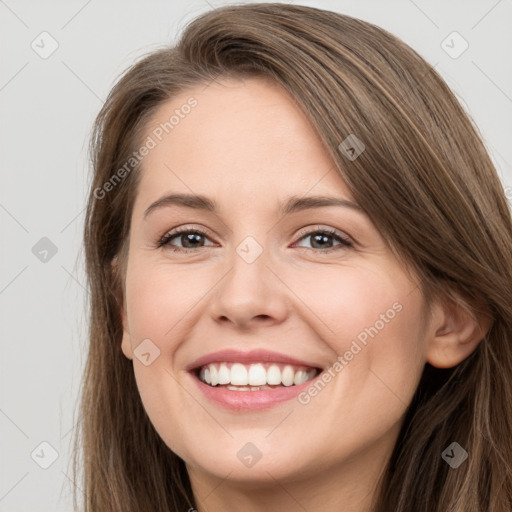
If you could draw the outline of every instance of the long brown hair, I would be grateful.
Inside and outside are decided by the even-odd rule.
[[[457,301],[474,314],[477,306],[492,316],[492,326],[473,353],[454,368],[438,369],[426,364],[417,392],[409,405],[395,449],[382,477],[373,509],[377,512],[511,512],[512,506],[512,220],[503,188],[477,130],[439,74],[412,49],[385,30],[361,20],[311,7],[266,3],[219,7],[191,21],[176,46],[160,49],[142,58],[116,82],[97,118],[91,142],[93,173],[85,222],[84,239],[90,296],[89,353],[84,373],[79,425],[76,431],[74,469],[85,512],[180,511],[196,506],[184,462],[163,443],[146,415],[135,382],[132,364],[120,349],[122,330],[119,307],[122,298],[130,218],[140,172],[139,161],[114,184],[112,179],[142,144],[148,118],[165,102],[193,85],[206,84],[218,77],[265,76],[280,83],[309,118],[352,193],[396,253],[417,273],[428,304],[435,298]],[[469,453],[467,461],[454,470],[440,456],[454,440]],[[352,133],[367,146],[358,158],[351,160],[338,147]],[[118,272],[110,266],[116,258],[122,263]]]

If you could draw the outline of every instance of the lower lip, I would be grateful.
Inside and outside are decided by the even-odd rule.
[[[280,403],[296,398],[301,392],[306,390],[321,374],[306,382],[299,385],[285,386],[270,390],[250,391],[238,391],[230,390],[224,387],[214,387],[204,383],[192,372],[189,372],[189,374],[205,397],[214,403],[224,408],[231,410],[258,410],[270,408]]]

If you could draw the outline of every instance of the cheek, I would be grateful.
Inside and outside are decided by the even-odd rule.
[[[403,275],[391,269],[387,272],[377,273],[367,269],[343,268],[327,274],[321,278],[317,277],[301,281],[301,295],[307,298],[307,305],[316,314],[318,331],[336,353],[346,376],[353,386],[363,386],[371,378],[381,379],[394,390],[403,390],[405,398],[413,392],[424,364],[424,334],[421,327],[421,314],[422,298],[419,290]]]
[[[142,404],[153,425],[166,444],[181,456],[189,456],[187,450],[187,422],[183,422],[183,404],[190,403],[190,396],[176,378],[176,374],[173,370],[173,355],[180,343],[184,333],[190,328],[191,308],[205,292],[200,280],[192,280],[193,274],[182,272],[179,268],[168,265],[153,265],[133,258],[127,272],[126,281],[127,313],[129,320],[130,339],[134,353],[134,373]],[[151,362],[147,366],[136,357],[143,351],[136,349],[144,340],[151,353]],[[148,338],[152,344],[147,343]]]
[[[179,384],[168,365],[164,363],[164,358],[160,357],[148,367],[141,364],[135,364],[134,373],[142,404],[153,426],[166,445],[181,457],[188,459],[191,457],[190,450],[195,443],[190,437],[191,426],[194,422],[194,417],[200,416],[203,412],[183,386]]]
[[[193,308],[207,293],[210,285],[195,273],[176,266],[161,264],[156,265],[134,261],[132,267],[128,269],[126,282],[127,308],[131,334],[140,337],[160,340],[160,344],[165,339],[167,345],[172,338],[172,331],[178,328],[182,329],[187,322]],[[132,339],[132,344],[137,344]]]
[[[300,295],[307,298],[304,303],[316,314],[318,319],[328,331],[328,337],[334,348],[343,351],[348,349],[346,342],[359,337],[363,344],[365,339],[370,337],[368,330],[377,323],[377,327],[381,330],[391,322],[397,315],[398,306],[393,304],[401,301],[404,295],[402,282],[392,284],[388,276],[375,273],[365,269],[347,268],[333,268],[324,273],[318,273],[301,281]],[[384,321],[380,318],[384,314]]]

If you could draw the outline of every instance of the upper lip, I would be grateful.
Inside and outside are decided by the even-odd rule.
[[[249,351],[243,351],[232,349],[226,349],[205,355],[197,359],[186,367],[187,371],[195,370],[210,363],[217,362],[235,362],[246,363],[271,362],[294,365],[295,366],[304,366],[318,369],[322,369],[320,365],[295,358],[276,352],[263,349],[257,349]]]

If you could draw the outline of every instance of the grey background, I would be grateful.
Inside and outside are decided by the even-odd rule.
[[[199,13],[230,2],[212,1],[46,1],[0,0],[1,45],[0,96],[1,163],[0,218],[2,241],[0,252],[1,369],[0,427],[1,438],[0,512],[59,511],[71,510],[70,445],[76,417],[78,391],[86,350],[85,282],[81,238],[88,179],[87,144],[92,122],[116,77],[139,56],[176,39],[178,32]],[[440,72],[475,121],[496,164],[508,197],[512,199],[512,61],[511,0],[453,1],[402,0],[390,1],[297,1],[293,3],[330,9],[371,21],[397,35],[423,55]],[[455,30],[469,43],[469,48],[457,58],[450,57],[440,44]],[[51,49],[51,40],[39,34],[46,30],[59,45],[52,55],[43,59],[31,46],[32,42],[43,51]],[[58,456],[46,470],[41,467],[52,462],[52,448],[42,442],[49,443]],[[447,41],[456,50],[462,47],[453,37]]]

